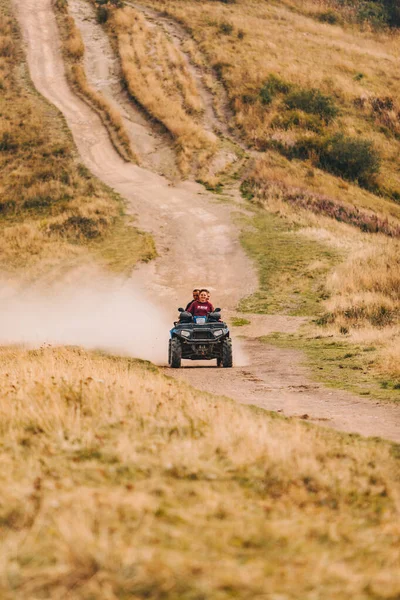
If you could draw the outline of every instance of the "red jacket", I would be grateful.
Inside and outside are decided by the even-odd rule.
[[[214,307],[213,306],[210,302],[206,302],[194,301],[188,309],[188,312],[195,316],[206,316],[209,312],[213,312],[214,311]]]

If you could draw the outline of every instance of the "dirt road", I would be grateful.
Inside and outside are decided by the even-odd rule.
[[[165,142],[124,95],[119,83],[112,51],[86,0],[72,0],[69,4],[82,33],[87,51],[87,72],[90,83],[102,91],[119,109],[128,126],[134,147],[138,148],[144,158],[143,168],[124,162],[115,151],[98,116],[70,90],[65,78],[57,27],[50,0],[13,0],[24,37],[32,80],[37,89],[63,113],[84,163],[99,178],[126,198],[141,228],[153,233],[160,257],[151,264],[140,267],[134,274],[135,284],[172,315],[174,309],[187,295],[193,284],[205,284],[218,291],[218,302],[231,314],[240,298],[256,289],[257,282],[253,267],[241,248],[233,218],[236,212],[246,212],[246,207],[234,190],[229,203],[221,203],[197,184],[189,182],[172,185],[168,178],[159,174],[164,170],[173,169],[173,157]],[[243,403],[253,404],[288,415],[308,415],[309,419],[337,429],[384,437],[400,442],[400,407],[366,400],[312,383],[306,368],[301,366],[302,354],[294,351],[278,349],[263,344],[249,336],[240,343],[249,366],[226,370],[201,366],[197,368],[187,367],[171,374],[203,390],[232,397]],[[274,316],[252,317],[257,336],[273,331],[294,331],[302,320]]]

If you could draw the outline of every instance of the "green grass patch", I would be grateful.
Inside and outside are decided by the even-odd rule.
[[[400,402],[400,381],[380,377],[375,368],[377,356],[377,348],[370,346],[352,344],[345,341],[336,340],[331,337],[309,337],[305,335],[295,335],[275,333],[270,335],[261,337],[262,341],[281,347],[301,350],[305,352],[307,359],[306,364],[311,368],[314,378],[329,387],[339,389],[346,390],[367,398]]]
[[[314,315],[320,313],[320,301],[326,297],[324,286],[325,275],[337,260],[337,256],[332,250],[320,243],[307,238],[299,233],[299,228],[289,226],[282,218],[260,210],[249,222],[241,236],[241,241],[247,253],[257,264],[259,276],[259,290],[254,294],[242,300],[239,306],[239,311],[263,314],[284,313],[291,315]]]
[[[252,322],[251,321],[245,318],[233,318],[231,321],[232,326],[238,327],[248,325]]]

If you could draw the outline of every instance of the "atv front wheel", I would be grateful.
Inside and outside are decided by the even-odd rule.
[[[223,341],[222,354],[222,366],[225,368],[229,368],[233,366],[233,357],[232,342],[230,338],[228,338]]]
[[[169,363],[172,368],[181,368],[182,349],[181,345],[178,339],[174,338],[174,339],[170,340],[169,353]]]

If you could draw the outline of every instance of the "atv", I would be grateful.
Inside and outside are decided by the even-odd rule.
[[[197,360],[209,360],[216,359],[218,365],[229,369],[233,364],[232,342],[227,324],[221,321],[220,309],[216,308],[214,312],[210,313],[206,317],[193,316],[179,307],[180,316],[179,321],[174,322],[174,327],[170,331],[168,362],[172,368],[180,368],[182,359]]]

